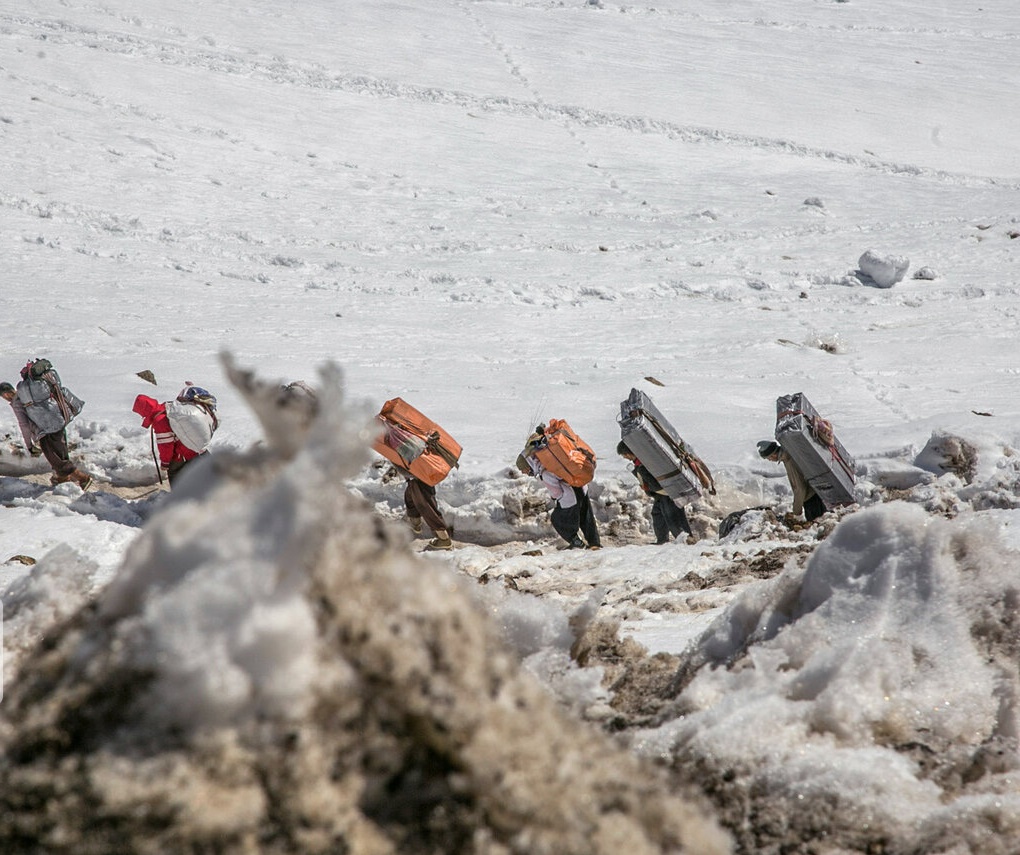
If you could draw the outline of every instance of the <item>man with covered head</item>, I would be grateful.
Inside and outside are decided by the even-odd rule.
[[[171,489],[186,466],[193,460],[207,453],[206,448],[218,426],[217,398],[206,390],[188,382],[174,401],[160,402],[146,395],[137,395],[132,410],[142,418],[142,426],[150,430],[154,449],[154,458],[158,451],[158,477],[162,483],[162,471],[166,472]]]
[[[764,440],[757,443],[760,458],[784,464],[793,495],[792,517],[798,517],[803,513],[805,520],[811,522],[824,514],[826,510],[824,503],[807,481],[803,474],[787,451],[775,440]]]
[[[72,481],[85,491],[92,484],[92,477],[70,460],[66,427],[80,412],[85,403],[63,385],[59,375],[47,358],[29,360],[21,371],[21,380],[12,391],[12,384],[4,383],[0,394],[11,403],[29,451],[36,443],[53,471],[50,481],[53,486]]]
[[[532,474],[542,482],[555,502],[550,519],[555,530],[566,542],[566,549],[601,549],[601,539],[586,487],[574,487],[544,467],[535,454],[535,449],[544,442],[545,425],[539,425],[529,438],[517,461],[518,469],[526,474]]]

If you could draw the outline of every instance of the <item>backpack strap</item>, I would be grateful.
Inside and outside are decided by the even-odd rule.
[[[661,437],[670,447],[681,461],[696,475],[702,486],[709,491],[711,495],[716,495],[716,488],[712,474],[706,464],[689,450],[682,441],[678,443],[652,415],[644,410],[638,411],[654,426]]]
[[[197,400],[192,400],[187,402],[197,405],[208,414],[212,421],[212,431],[214,434],[218,427],[218,419],[215,412],[215,409],[206,402]],[[178,398],[179,402],[182,399]]]
[[[689,453],[685,461],[691,470],[697,476],[703,487],[709,490],[710,495],[716,495],[717,492],[713,477],[709,469],[699,457]]]
[[[151,453],[155,464],[160,485],[163,484],[162,472],[159,459],[157,455],[156,444],[154,436],[154,426],[150,426],[150,437]]]
[[[49,368],[39,375],[39,379],[43,380],[48,386],[50,390],[50,396],[55,402],[66,425],[74,418],[74,414],[64,395],[60,382],[59,377],[52,368]]]

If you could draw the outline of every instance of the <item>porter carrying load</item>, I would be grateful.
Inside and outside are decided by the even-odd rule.
[[[539,425],[529,441],[525,453],[534,456],[545,469],[568,484],[572,487],[584,487],[593,480],[596,464],[596,455],[590,445],[580,438],[564,419],[550,419],[546,425]]]
[[[854,504],[855,462],[833,433],[831,423],[822,418],[801,392],[777,398],[776,439],[791,457],[811,487],[829,508],[845,505]]]
[[[17,384],[16,395],[24,407],[25,412],[40,434],[45,435],[62,431],[81,411],[85,403],[64,386],[57,372],[48,359],[36,359],[29,362],[21,371],[22,381]]]
[[[716,491],[710,470],[686,443],[645,393],[634,388],[627,399],[621,403],[620,427],[622,441],[651,473],[670,497],[682,505],[700,498],[704,490],[714,495]]]
[[[373,442],[373,449],[398,467],[431,486],[440,483],[458,463],[462,448],[446,430],[398,397],[385,403],[377,417],[385,429]]]

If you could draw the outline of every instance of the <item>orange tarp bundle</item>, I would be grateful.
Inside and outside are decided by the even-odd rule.
[[[434,486],[443,480],[457,464],[462,448],[446,430],[398,397],[388,401],[384,404],[377,418],[385,429],[373,443],[373,449],[395,465],[429,485]]]
[[[593,480],[596,464],[596,456],[592,448],[585,442],[579,438],[566,421],[559,419],[550,419],[544,431],[545,442],[534,450],[534,454],[544,468],[574,487],[583,487]]]

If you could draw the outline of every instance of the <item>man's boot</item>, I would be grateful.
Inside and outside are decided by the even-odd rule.
[[[88,489],[92,482],[92,477],[88,474],[80,470],[76,469],[72,472],[68,479],[74,482],[84,491]]]
[[[435,537],[426,545],[425,550],[429,551],[452,550],[453,546],[449,533],[445,530],[440,529],[435,531]]]

